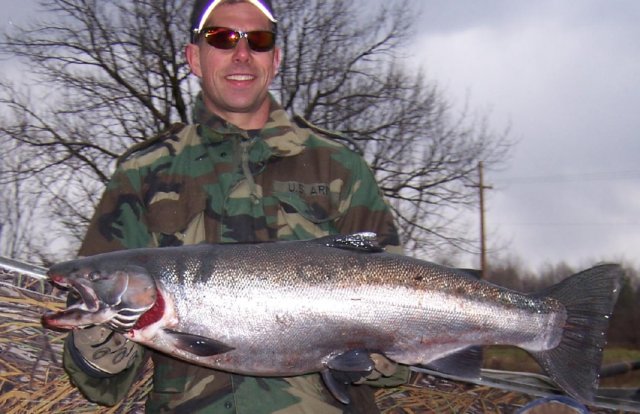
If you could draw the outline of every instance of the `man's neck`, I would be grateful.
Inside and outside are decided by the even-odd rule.
[[[243,130],[260,130],[265,126],[269,118],[270,110],[270,103],[267,99],[262,106],[257,111],[244,113],[240,112],[232,112],[208,109],[212,113],[218,116],[228,122]]]

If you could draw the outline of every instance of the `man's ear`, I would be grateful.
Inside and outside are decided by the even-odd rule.
[[[185,48],[185,55],[188,63],[190,67],[192,73],[198,77],[202,77],[202,72],[200,62],[200,47],[193,43],[188,43]]]
[[[274,51],[273,64],[275,70],[273,75],[277,75],[279,71],[279,69],[281,62],[281,49],[277,47],[276,47]]]

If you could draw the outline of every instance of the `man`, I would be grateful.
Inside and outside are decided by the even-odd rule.
[[[197,0],[191,17],[192,41],[186,48],[186,57],[193,73],[201,79],[202,89],[194,109],[194,126],[176,125],[166,133],[133,148],[123,156],[99,204],[79,254],[88,255],[121,249],[172,246],[184,244],[308,239],[330,234],[373,231],[379,234],[381,244],[397,251],[399,242],[393,219],[370,170],[359,156],[313,130],[292,122],[267,91],[276,74],[280,61],[280,50],[275,46],[276,20],[269,0]],[[317,374],[288,378],[257,378],[230,374],[185,363],[149,350],[154,363],[153,387],[147,402],[147,412],[318,413],[377,412],[368,386],[352,386],[352,404],[344,407],[329,394]],[[115,404],[126,395],[144,359],[141,347],[101,326],[72,332],[66,341],[64,364],[73,381],[90,400],[109,405]],[[387,375],[392,370],[383,358],[378,368]]]

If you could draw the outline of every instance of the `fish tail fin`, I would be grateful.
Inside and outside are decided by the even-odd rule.
[[[623,271],[619,265],[611,264],[603,264],[578,273],[551,287],[535,295],[555,298],[563,304],[567,313],[567,318],[559,345],[552,349],[544,351],[530,352],[551,378],[568,393],[582,402],[592,402],[598,387],[599,373],[609,320],[619,292]]]

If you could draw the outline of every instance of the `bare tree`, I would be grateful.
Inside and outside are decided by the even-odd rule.
[[[493,165],[503,160],[509,145],[505,134],[494,136],[489,133],[485,119],[473,120],[464,113],[456,115],[435,85],[426,81],[420,73],[403,71],[400,45],[410,42],[415,13],[407,1],[398,0],[370,15],[362,17],[363,7],[354,7],[352,2],[334,0],[329,8],[324,1],[307,1],[285,0],[278,2],[280,15],[285,15],[280,29],[285,52],[279,90],[282,102],[288,110],[301,114],[312,122],[340,132],[356,141],[363,150],[384,192],[392,204],[408,250],[429,251],[432,258],[436,246],[452,244],[459,248],[473,250],[475,235],[470,236],[455,220],[460,209],[477,203],[476,193],[470,189],[477,180],[475,174],[478,161]]]
[[[49,201],[46,205],[49,216],[58,222],[69,239],[73,251],[81,238],[104,186],[108,181],[118,155],[131,145],[155,135],[177,121],[188,122],[194,83],[188,79],[189,72],[181,52],[187,38],[187,17],[190,7],[190,0],[142,1],[51,0],[40,2],[49,19],[6,35],[2,46],[5,53],[21,58],[37,83],[25,91],[5,80],[0,83],[0,102],[8,112],[0,128],[2,144],[11,143],[13,153],[19,156],[21,169],[3,169],[3,181],[22,180],[36,176]]]
[[[339,132],[364,153],[393,207],[408,249],[432,249],[443,244],[469,249],[475,234],[468,235],[455,219],[457,213],[475,203],[475,192],[469,185],[475,183],[476,164],[481,159],[488,167],[500,162],[509,146],[505,134],[490,135],[485,119],[473,120],[465,113],[455,113],[435,85],[424,79],[420,72],[403,70],[400,44],[409,41],[414,12],[407,2],[399,1],[369,16],[362,16],[363,4],[343,0],[323,1],[278,0],[277,5],[279,41],[283,49],[283,63],[273,91],[291,114],[298,114],[322,128]],[[189,74],[181,49],[188,39],[188,18],[192,0],[117,0],[106,2],[95,0],[43,0],[42,5],[51,19],[5,35],[2,50],[27,62],[29,70],[46,87],[35,100],[5,80],[0,85],[0,101],[8,110],[7,120],[0,125],[0,140],[12,143],[22,160],[23,170],[6,170],[7,181],[37,176],[47,193],[51,214],[76,241],[81,237],[98,197],[110,175],[116,158],[129,145],[148,138],[177,121],[187,122],[197,84]]]
[[[43,246],[47,245],[51,235],[42,228],[38,229],[38,222],[45,225],[46,221],[41,221],[42,204],[43,198],[40,194],[38,185],[34,185],[33,180],[26,179],[5,181],[2,172],[10,169],[20,171],[22,166],[13,164],[15,158],[8,148],[3,148],[0,153],[0,255],[17,259],[31,261],[42,261]]]

